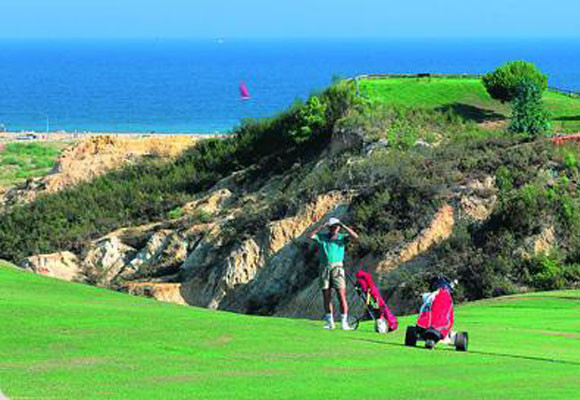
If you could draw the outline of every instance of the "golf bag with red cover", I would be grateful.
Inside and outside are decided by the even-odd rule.
[[[447,337],[453,326],[454,317],[453,308],[453,303],[450,290],[446,288],[441,288],[434,292],[424,296],[424,303],[421,308],[419,317],[417,321],[417,326],[426,330],[431,329],[435,330],[440,340]]]
[[[452,330],[454,322],[454,316],[453,301],[451,293],[454,285],[446,278],[439,278],[435,283],[435,291],[431,293],[426,293],[422,296],[424,302],[420,310],[420,314],[418,318],[416,326],[408,326],[405,342],[406,346],[415,346],[417,340],[424,340],[426,348],[432,349],[439,341],[444,341],[455,346],[457,350],[466,351],[468,337],[467,332],[455,333]]]
[[[364,295],[364,300],[370,315],[375,321],[384,320],[387,324],[389,332],[396,330],[398,326],[397,320],[394,314],[389,309],[375,284],[371,274],[360,269],[356,274],[357,284],[357,290],[359,294]]]

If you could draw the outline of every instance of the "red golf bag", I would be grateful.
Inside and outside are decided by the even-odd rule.
[[[398,325],[396,317],[389,309],[374,282],[370,273],[361,270],[356,273],[357,285],[357,291],[364,296],[364,300],[371,316],[374,320],[383,319],[387,322],[389,332],[397,329]]]

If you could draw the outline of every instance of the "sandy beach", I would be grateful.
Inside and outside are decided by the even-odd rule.
[[[51,132],[47,133],[29,132],[0,132],[0,142],[27,141],[75,141],[96,136],[114,136],[126,138],[164,137],[179,136],[186,136],[198,139],[228,137],[232,133],[217,133],[187,132],[165,133],[150,133],[128,132],[124,133],[114,132],[85,132],[81,133],[63,132]]]

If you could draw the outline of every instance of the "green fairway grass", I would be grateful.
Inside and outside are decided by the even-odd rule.
[[[0,186],[10,186],[25,181],[27,178],[43,176],[50,172],[62,150],[67,144],[59,142],[47,142],[45,143],[11,143],[5,144],[4,150],[0,150]]]
[[[415,317],[400,318],[400,331],[385,336],[374,333],[369,323],[357,331],[324,331],[321,322],[246,316],[162,303],[79,284],[72,284],[22,272],[4,264],[0,270],[0,391],[12,399],[82,399],[86,398],[125,399],[363,399],[404,398],[485,399],[576,398],[580,390],[580,291],[541,293],[476,302],[456,308],[456,328],[470,332],[470,352],[462,353],[440,345],[433,351],[403,347],[404,329]]]
[[[490,97],[480,79],[470,78],[424,77],[420,78],[383,78],[363,79],[359,81],[360,93],[373,100],[387,104],[402,106],[434,108],[444,110],[452,109],[468,119],[478,122],[503,119],[509,116],[509,104],[504,104]],[[580,132],[580,97],[574,97],[548,90],[543,97],[547,110],[551,112],[554,132]]]

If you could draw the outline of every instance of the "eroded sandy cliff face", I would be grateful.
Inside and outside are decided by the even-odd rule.
[[[118,230],[92,242],[84,255],[78,257],[70,252],[30,257],[22,265],[32,271],[69,280],[86,281],[100,286],[120,288],[136,294],[146,294],[165,301],[245,312],[257,312],[258,305],[280,301],[285,295],[299,289],[304,283],[305,271],[316,266],[316,260],[308,260],[304,248],[310,245],[306,236],[310,228],[320,220],[330,215],[342,215],[347,212],[352,193],[331,192],[318,197],[311,203],[306,205],[294,216],[268,223],[260,232],[239,242],[227,239],[222,229],[231,217],[230,211],[236,211],[235,203],[229,208],[220,207],[235,195],[224,189],[217,189],[185,207],[191,214],[196,206],[215,216],[212,222],[206,223],[189,222],[187,215],[179,219],[165,223]]]
[[[208,307],[228,309],[245,312],[266,312],[263,307],[267,308],[284,300],[287,295],[300,288],[308,268],[312,268],[312,261],[309,265],[304,249],[308,244],[307,234],[310,228],[320,220],[330,215],[343,215],[347,210],[352,194],[348,193],[333,192],[320,196],[311,203],[304,206],[295,216],[271,222],[255,235],[231,247],[225,253],[215,254],[215,243],[207,242],[200,245],[199,252],[208,256],[200,258],[195,250],[184,264],[184,291],[190,302]],[[219,235],[214,239],[219,243],[220,239]]]
[[[183,207],[185,215],[175,220],[118,230],[92,242],[85,254],[60,253],[30,257],[23,265],[32,271],[69,280],[84,281],[101,286],[119,289],[134,294],[154,297],[159,300],[246,313],[273,314],[287,316],[318,317],[322,310],[318,300],[318,258],[308,235],[318,222],[332,216],[344,217],[348,215],[350,204],[357,193],[334,191],[321,195],[302,207],[292,216],[267,223],[256,233],[241,240],[233,240],[223,231],[234,214],[240,211],[239,205],[248,199],[227,189],[221,183],[204,195]],[[434,216],[431,222],[413,241],[406,243],[380,260],[375,260],[378,274],[389,271],[419,256],[451,235],[455,223],[454,208],[446,203]],[[190,216],[198,214],[200,210],[210,216],[208,221],[201,222]]]
[[[422,231],[415,239],[408,243],[402,244],[402,246],[391,253],[377,264],[377,272],[382,273],[387,272],[396,268],[403,263],[410,261],[419,256],[451,236],[455,222],[454,213],[454,208],[448,204],[444,204],[438,211],[433,218],[429,226]]]

